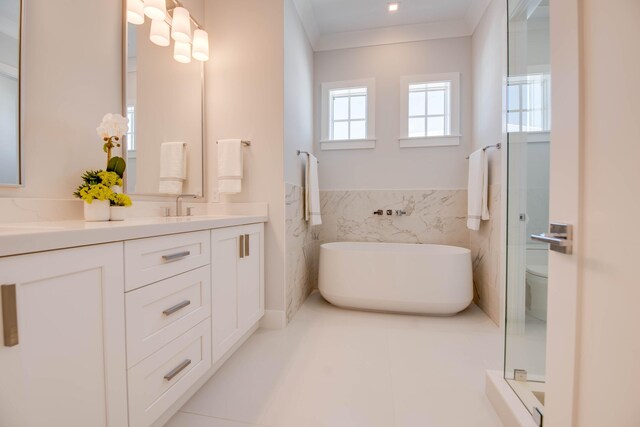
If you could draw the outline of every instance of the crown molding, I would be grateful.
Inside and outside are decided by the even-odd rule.
[[[485,13],[492,0],[477,0],[472,3],[471,7],[467,11],[465,18],[465,20],[470,30],[471,34],[473,34],[481,19]]]
[[[466,21],[460,20],[461,21],[440,22],[410,25],[384,27],[367,30],[327,34],[321,35],[314,47],[314,51],[323,51],[392,44],[430,40],[447,38],[464,37],[472,34]]]
[[[309,40],[314,50],[314,51],[320,37],[320,31],[314,15],[312,5],[310,0],[292,0],[294,7],[303,26]]]

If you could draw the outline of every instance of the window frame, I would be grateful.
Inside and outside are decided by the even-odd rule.
[[[516,133],[539,134],[545,133],[549,133],[551,128],[551,84],[550,73],[533,73],[525,75],[511,76],[507,78],[506,99],[505,130],[507,134]],[[523,86],[533,86],[535,84],[539,85],[541,92],[541,104],[539,109],[531,105],[525,105],[523,102]],[[524,130],[524,117],[534,112],[540,112],[542,124],[542,129],[530,130]],[[518,109],[510,109],[509,87],[518,87]],[[515,114],[519,116],[518,130],[509,130],[509,114]]]
[[[401,77],[400,110],[400,129],[399,144],[401,148],[452,146],[460,145],[462,136],[460,131],[461,115],[460,84],[460,73],[456,72],[447,73],[429,74],[405,76]],[[448,122],[448,134],[436,136],[417,136],[413,137],[409,136],[409,100],[410,86],[420,84],[432,84],[441,82],[449,82],[449,101],[445,100],[445,105],[448,105],[448,120],[447,119],[445,110],[445,123]],[[425,127],[427,126],[426,117],[429,111],[425,110]],[[428,104],[428,98],[424,100]]]
[[[321,98],[321,123],[320,150],[370,149],[375,148],[375,79],[371,78],[354,80],[322,83],[321,88],[322,93]],[[330,93],[337,90],[357,89],[355,88],[366,88],[366,102],[365,119],[366,125],[365,129],[366,133],[365,138],[359,139],[344,139],[340,140],[332,139],[333,128],[332,111],[333,98]],[[349,115],[348,124],[352,121],[361,121],[361,119],[351,120]]]

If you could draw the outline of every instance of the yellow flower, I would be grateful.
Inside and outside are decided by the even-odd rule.
[[[119,206],[128,207],[132,205],[132,202],[129,196],[125,194],[121,193],[113,193],[111,197],[110,198],[111,204],[115,206]]]
[[[122,186],[123,184],[123,180],[114,172],[101,171],[98,175],[101,180],[102,180],[102,184],[106,186],[107,187],[118,186]]]
[[[109,200],[113,193],[110,188],[102,184],[96,184],[94,185],[86,186],[80,189],[79,194],[81,199],[90,204],[91,204],[93,200],[98,200],[102,201],[105,200]]]

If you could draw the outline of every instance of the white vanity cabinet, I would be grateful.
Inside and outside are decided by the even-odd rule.
[[[3,340],[0,344],[0,426],[41,427],[96,426],[121,427],[127,425],[127,412],[123,267],[123,243],[115,243],[87,247],[0,258],[0,285],[4,285],[2,289],[2,320]]]
[[[11,234],[0,238],[0,314],[0,427],[145,427],[161,424],[202,385],[255,329],[264,312],[263,224],[242,222],[242,217],[200,219],[208,222],[197,229],[171,233],[177,226],[193,228],[194,219],[185,219],[183,223],[158,227],[156,234],[145,234],[135,225],[124,231],[111,224],[113,233],[121,233],[118,242],[88,244],[83,223],[68,234],[54,236],[64,242],[87,242],[78,247],[22,254],[1,254],[8,241],[16,246],[32,244]],[[88,232],[102,233],[98,227]]]
[[[238,341],[247,332],[256,324],[264,314],[264,284],[263,259],[264,255],[263,224],[254,224],[245,226],[212,230],[212,246],[211,250],[212,262],[212,314],[213,336],[213,355],[214,363],[222,358]]]

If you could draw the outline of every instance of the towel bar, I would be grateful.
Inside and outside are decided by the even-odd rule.
[[[493,145],[488,145],[483,147],[482,150],[485,151],[490,148],[494,148],[501,149],[502,144],[500,143]],[[467,156],[466,159],[469,159],[470,157],[471,156]]]
[[[310,153],[306,151],[297,150],[297,154],[299,155],[302,154],[306,154],[308,157],[310,154]],[[318,164],[320,163],[318,160]]]
[[[242,140],[241,142],[243,146],[251,146],[251,141],[246,140]],[[216,144],[220,143],[218,142],[220,141],[216,141]]]

